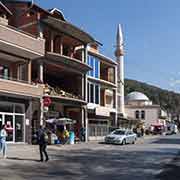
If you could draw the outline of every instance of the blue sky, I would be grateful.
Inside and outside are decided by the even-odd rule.
[[[62,10],[67,20],[87,31],[103,44],[101,52],[114,59],[114,49],[117,24],[120,23],[122,24],[125,42],[125,77],[149,83],[167,89],[176,91],[180,90],[180,34],[180,23],[179,19],[180,15],[180,0],[110,0],[105,1],[95,0],[88,1],[82,0],[35,0],[36,3],[45,8],[49,8],[56,7]]]

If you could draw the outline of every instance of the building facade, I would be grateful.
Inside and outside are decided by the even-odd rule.
[[[114,127],[117,126],[117,106],[116,102],[117,88],[117,83],[116,76],[117,66],[116,62],[100,53],[98,47],[99,49],[99,47],[97,43],[95,44],[91,44],[88,49],[88,65],[93,69],[88,72],[88,79],[87,90],[88,94],[87,98],[88,104],[87,103],[88,115],[88,132],[89,140],[96,140],[100,139],[104,136],[109,132],[110,127]]]
[[[86,140],[96,140],[102,137],[108,133],[110,128],[114,128],[118,126],[118,114],[124,114],[123,92],[124,78],[122,72],[123,65],[122,60],[123,53],[122,46],[122,34],[121,29],[118,29],[117,40],[117,47],[116,51],[117,63],[99,52],[99,43],[90,35],[67,21],[61,11],[56,8],[46,10],[40,7],[35,3],[27,1],[7,0],[0,4],[0,86],[0,123],[5,124],[9,128],[8,133],[8,141],[13,142],[24,142],[31,143],[33,133],[43,124],[49,119],[66,117],[75,120],[74,128],[76,136],[80,136],[80,129],[85,128]],[[118,106],[119,96],[121,100]]]
[[[96,41],[90,35],[77,27],[66,21],[61,11],[55,8],[54,9],[46,10],[31,2],[21,1],[12,1],[10,0],[1,5],[1,20],[0,43],[2,43],[2,48],[0,45],[0,50],[2,55],[1,60],[1,76],[2,74],[0,89],[2,108],[0,112],[1,123],[9,126],[10,130],[8,134],[8,140],[15,143],[17,134],[21,134],[21,142],[31,142],[32,135],[37,129],[41,125],[49,118],[56,118],[67,117],[76,120],[75,129],[78,136],[81,127],[88,129],[87,116],[87,72],[92,69],[87,63],[87,45]],[[51,103],[47,106],[45,106],[50,98]],[[86,131],[86,136],[89,134]]]
[[[8,134],[7,139],[8,142],[29,142],[30,144],[31,130],[32,115],[34,112],[37,117],[41,114],[36,113],[39,109],[40,105],[40,100],[43,92],[43,88],[40,84],[36,84],[32,82],[32,64],[38,59],[43,57],[45,48],[44,39],[38,36],[34,36],[27,33],[21,31],[15,27],[11,27],[10,24],[11,19],[14,16],[11,10],[4,4],[0,2],[0,125],[6,124]]]
[[[131,92],[131,93],[127,95],[126,99],[125,108],[126,114],[128,114],[128,116],[137,121],[140,121],[143,125],[144,123],[145,128],[149,130],[150,126],[159,125],[166,125],[167,115],[161,108],[160,105],[156,105],[152,103],[152,102],[145,94],[138,92]]]

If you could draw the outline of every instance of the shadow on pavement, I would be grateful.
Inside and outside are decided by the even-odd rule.
[[[51,150],[50,155],[52,159],[47,163],[40,163],[33,166],[30,164],[26,164],[15,162],[16,166],[13,163],[8,165],[5,170],[0,170],[0,174],[4,173],[8,174],[8,170],[15,172],[18,176],[27,180],[29,179],[46,180],[44,179],[62,180],[66,179],[73,180],[132,180],[151,180],[155,178],[159,171],[159,169],[163,168],[164,163],[164,159],[171,159],[172,155],[171,151],[161,153],[161,150],[153,151],[131,151],[131,152],[120,150],[100,150],[82,149],[80,150],[70,150],[72,151],[60,150],[57,155],[57,150]],[[13,158],[11,159],[18,160],[26,160],[19,158]],[[2,168],[0,164],[0,169]],[[29,161],[30,159],[26,159]]]
[[[176,145],[180,144],[180,139],[176,138],[160,138],[160,139],[153,141],[152,140],[152,144],[178,144]]]
[[[35,159],[22,158],[16,157],[8,157],[6,158],[10,160],[21,161],[30,161],[39,162],[39,160]]]
[[[160,180],[180,180],[180,152],[171,162],[165,165],[163,169],[165,170],[163,171],[156,176],[156,178],[158,178]]]

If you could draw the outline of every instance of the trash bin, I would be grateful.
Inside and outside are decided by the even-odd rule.
[[[70,131],[69,136],[69,142],[70,144],[74,144],[75,139],[75,135],[73,131]]]

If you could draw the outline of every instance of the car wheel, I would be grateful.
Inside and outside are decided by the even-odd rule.
[[[124,139],[123,138],[122,145],[125,145],[126,144],[126,140]]]

